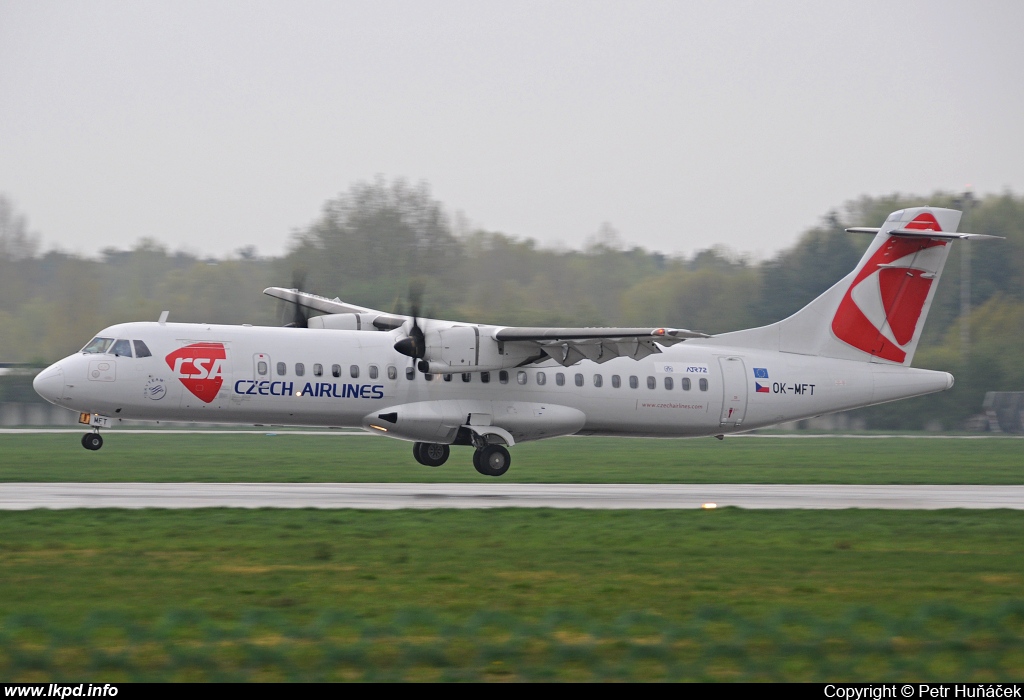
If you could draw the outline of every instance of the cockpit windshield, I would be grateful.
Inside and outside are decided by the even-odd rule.
[[[124,339],[116,340],[110,352],[116,356],[122,356],[131,357],[132,355],[131,347],[129,341]]]
[[[92,340],[83,348],[81,352],[89,354],[105,354],[114,342],[114,339],[110,338],[97,337]]]

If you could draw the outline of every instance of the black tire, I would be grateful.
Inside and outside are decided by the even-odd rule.
[[[89,450],[94,451],[98,450],[102,447],[103,441],[102,437],[97,433],[88,433],[83,436],[82,441],[83,447]]]
[[[498,445],[488,445],[477,451],[474,457],[474,465],[481,474],[488,476],[497,477],[501,476],[507,472],[510,466],[511,462],[510,454],[504,446]]]
[[[415,458],[420,464],[430,467],[438,467],[444,464],[447,460],[450,454],[450,449],[448,445],[435,443],[426,443],[418,442],[414,444],[413,453]]]

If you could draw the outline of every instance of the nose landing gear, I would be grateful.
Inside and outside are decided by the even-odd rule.
[[[93,451],[99,450],[103,444],[103,440],[101,436],[97,431],[92,433],[86,433],[82,438],[82,444],[84,448]]]

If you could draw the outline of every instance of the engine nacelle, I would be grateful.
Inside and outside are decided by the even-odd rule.
[[[373,324],[374,319],[378,318],[378,314],[356,313],[343,313],[309,317],[307,324],[309,328],[340,330],[352,330],[375,331],[379,330]]]
[[[428,330],[425,334],[425,354],[423,359],[427,364],[427,371],[438,374],[464,372],[490,371],[517,367],[535,353],[532,349],[522,344],[510,344],[497,341],[494,336],[498,328],[491,326],[470,326],[457,325],[435,330]]]

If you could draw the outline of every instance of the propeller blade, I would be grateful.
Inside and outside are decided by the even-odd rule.
[[[418,320],[420,313],[423,290],[423,284],[415,282],[410,284],[409,297],[411,309],[412,325],[408,335],[395,343],[394,349],[398,352],[411,358],[422,360],[425,356],[426,350],[424,333],[419,324]]]
[[[305,308],[297,303],[291,302],[293,307],[290,321],[283,324],[285,327],[304,328],[308,328],[308,322],[309,314]],[[302,291],[305,286],[306,275],[305,271],[295,270],[292,275],[293,291]]]

